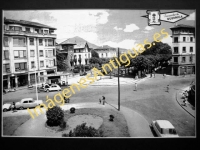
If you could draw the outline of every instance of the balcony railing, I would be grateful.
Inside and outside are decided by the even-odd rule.
[[[15,68],[15,72],[20,72],[27,71],[26,67],[25,69],[18,68]]]
[[[11,34],[18,35],[26,35],[31,36],[46,37],[55,37],[56,39],[56,34],[48,34],[38,33],[23,31],[18,31],[4,30],[4,34],[8,34],[13,35]]]

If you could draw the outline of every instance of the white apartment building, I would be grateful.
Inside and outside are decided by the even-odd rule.
[[[3,88],[11,88],[35,83],[35,71],[37,78],[37,82],[46,82],[47,78],[45,77],[37,77],[40,76],[46,75],[53,72],[57,72],[56,61],[56,52],[55,43],[56,35],[52,34],[56,28],[45,25],[39,23],[21,20],[13,20],[4,18],[3,42],[3,51],[2,57],[3,55]]]
[[[116,48],[113,48],[106,45],[104,45],[104,46],[93,49],[99,54],[99,58],[111,58],[117,56],[117,52]]]
[[[170,28],[172,31],[172,69],[171,71],[172,75],[183,75],[185,71],[186,73],[187,74],[191,74],[195,73],[195,53],[196,49],[195,44],[195,27],[181,24]]]

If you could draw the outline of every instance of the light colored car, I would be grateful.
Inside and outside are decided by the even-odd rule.
[[[20,102],[16,102],[15,106],[17,107],[15,108],[22,110],[26,108],[33,108],[43,103],[43,101],[41,100],[33,100],[33,98],[26,98],[22,99]]]
[[[50,86],[46,85],[44,89],[45,92],[56,91],[61,91],[61,87],[59,85],[55,84],[54,84]]]
[[[4,106],[2,108],[4,113],[5,112],[11,110],[11,108],[12,104],[8,103],[2,105]]]
[[[167,120],[154,120],[156,121],[152,121],[152,126],[156,133],[159,137],[179,137],[176,131],[174,126]]]

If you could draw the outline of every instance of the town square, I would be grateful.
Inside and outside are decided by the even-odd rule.
[[[152,138],[163,137],[167,138],[196,137],[196,102],[195,95],[196,77],[195,16],[195,10],[163,10],[157,11],[135,10],[117,10],[108,9],[92,10],[88,9],[78,10],[65,10],[26,10],[20,11],[8,10],[4,11],[3,27],[3,46],[2,53],[3,57],[2,88],[2,136],[7,137],[57,137],[61,138],[84,137],[104,137]],[[70,16],[68,20],[62,20],[63,15]],[[136,22],[133,17],[138,18]],[[161,16],[159,20],[157,15]]]

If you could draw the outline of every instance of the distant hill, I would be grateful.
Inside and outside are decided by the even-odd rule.
[[[82,38],[78,36],[76,36],[72,38],[58,39],[56,41],[58,44],[64,42],[65,40],[69,40],[67,41],[74,43],[87,42],[89,46],[89,48],[91,48],[95,49],[101,47],[89,42]],[[119,47],[120,53],[126,52],[127,50],[128,49],[120,48]],[[114,48],[108,45],[103,45],[103,47],[112,48]]]

